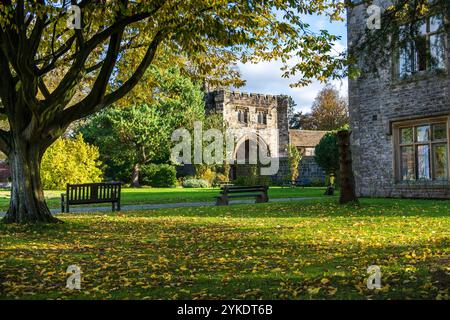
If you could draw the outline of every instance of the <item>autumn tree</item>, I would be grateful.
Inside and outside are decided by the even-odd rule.
[[[212,1],[206,0],[140,1],[118,0],[104,1],[74,0],[70,1],[44,0],[7,0],[0,3],[0,95],[3,107],[0,111],[9,121],[9,130],[0,130],[0,148],[8,157],[12,172],[12,185],[10,206],[5,217],[5,222],[56,222],[45,203],[40,175],[40,163],[45,150],[63,134],[71,123],[101,110],[125,97],[141,80],[147,68],[156,61],[161,48],[168,48],[187,58],[193,69],[202,70],[202,63],[213,59],[249,62],[279,58],[286,62],[294,56],[301,56],[300,63],[285,71],[292,75],[298,72],[304,74],[296,83],[307,84],[313,76],[322,79],[341,76],[336,71],[344,66],[345,58],[330,53],[331,45],[337,38],[325,31],[313,34],[301,18],[301,14],[323,14],[334,20],[341,19],[340,14],[344,6],[341,2],[326,0],[302,1]],[[57,71],[60,76],[52,89],[47,83],[49,74]],[[82,97],[73,98],[80,92]]]

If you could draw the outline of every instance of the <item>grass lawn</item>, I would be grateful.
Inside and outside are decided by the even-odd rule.
[[[450,275],[450,201],[416,201],[408,200],[362,199],[360,206],[337,206],[334,199],[318,199],[309,201],[221,207],[204,207],[107,214],[67,214],[58,216],[65,224],[45,226],[0,225],[0,298],[7,299],[21,298],[106,299],[116,298],[159,299],[214,299],[218,298],[275,299],[367,299],[406,298],[449,299]],[[82,289],[71,291],[65,288],[67,267],[74,264],[82,268]],[[382,271],[381,290],[366,289],[367,269],[369,265],[378,265]]]
[[[122,188],[122,205],[141,204],[171,203],[184,202],[210,202],[214,201],[214,196],[219,195],[219,189],[215,188],[200,188],[196,189],[170,188]],[[322,196],[325,190],[325,187],[317,188],[312,187],[302,188],[291,188],[269,187],[269,197],[274,198],[303,197],[317,197]],[[64,191],[49,191],[44,192],[50,208],[60,208],[60,196]],[[10,195],[9,190],[0,190],[0,211],[6,211],[9,205]],[[104,206],[109,204],[101,204]]]

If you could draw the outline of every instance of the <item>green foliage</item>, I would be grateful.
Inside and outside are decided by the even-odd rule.
[[[210,183],[207,180],[194,178],[188,178],[183,181],[182,186],[185,188],[206,188],[210,187]]]
[[[273,182],[270,176],[259,175],[260,169],[259,165],[253,164],[242,164],[240,171],[247,174],[243,176],[238,176],[233,182],[235,185],[242,186],[267,185],[272,185]]]
[[[195,165],[196,174],[196,178],[203,179],[209,182],[209,184],[214,186],[219,184],[221,182],[225,182],[229,181],[230,164],[225,163],[225,161],[221,164],[208,164],[204,163]],[[203,130],[206,131],[212,129],[221,131],[223,137],[225,137],[228,126],[227,122],[223,120],[223,113],[208,112],[203,119]],[[226,139],[223,139],[223,153],[221,156],[222,160],[227,158],[226,149]],[[203,143],[203,148],[207,147],[211,143],[215,143],[214,139]],[[217,155],[213,153],[212,156],[214,157]]]
[[[140,170],[141,172],[141,178],[142,184],[154,187],[171,187],[175,186],[177,182],[176,175],[176,170],[174,166],[166,164],[147,164],[142,166]]]
[[[339,154],[337,142],[337,136],[335,132],[329,132],[324,135],[319,143],[315,149],[315,160],[320,167],[329,175],[336,175],[339,169]]]
[[[305,130],[323,130],[328,131],[335,130],[349,123],[348,110],[348,103],[346,99],[340,96],[340,94],[336,87],[327,84],[318,94],[312,106],[311,113],[305,114],[301,114],[299,120],[301,128]]]
[[[175,68],[170,68],[166,70],[151,68],[150,71],[160,87],[158,91],[154,93],[153,98],[150,104],[143,104],[126,107],[113,107],[105,110],[92,117],[83,125],[78,130],[83,133],[87,141],[99,147],[101,159],[107,166],[106,175],[115,179],[119,177],[129,182],[132,168],[136,164],[143,165],[147,163],[163,163],[169,161],[171,143],[170,138],[174,129],[181,127],[191,128],[195,120],[203,119],[204,111],[204,105],[203,94],[199,86],[195,84],[188,78],[181,75],[179,70]]]
[[[325,180],[323,180],[319,178],[313,178],[311,182],[311,186],[314,187],[322,187],[326,186]]]
[[[99,152],[97,147],[90,145],[84,141],[82,135],[77,135],[75,139],[67,139],[59,138],[46,152],[42,160],[41,167],[41,177],[44,188],[54,190],[60,190],[65,188],[67,183],[83,183],[100,182],[102,179],[102,172],[100,169]]]
[[[290,174],[290,181],[294,181],[297,180],[299,173],[298,171],[299,163],[302,158],[302,157],[296,146],[290,145],[288,148],[288,159]]]

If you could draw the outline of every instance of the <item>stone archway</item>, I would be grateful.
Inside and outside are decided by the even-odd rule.
[[[248,177],[255,169],[258,176],[261,173],[259,172],[261,165],[261,155],[266,157],[270,157],[270,147],[262,137],[256,134],[251,134],[240,138],[237,143],[233,154],[233,158],[234,162],[231,166],[230,178],[234,180],[239,177]]]

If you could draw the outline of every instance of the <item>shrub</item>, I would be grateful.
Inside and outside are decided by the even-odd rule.
[[[319,143],[315,148],[315,160],[320,167],[329,175],[333,174],[334,175],[338,172],[339,168],[339,152],[337,142],[337,136],[335,132],[329,132],[323,136]]]
[[[154,187],[173,187],[177,184],[176,174],[176,170],[174,166],[166,164],[148,164],[146,165],[142,165],[140,173],[140,176],[142,184],[147,185]]]
[[[313,187],[322,187],[326,186],[325,182],[323,182],[325,181],[319,178],[314,178],[313,180],[312,178],[311,185]]]
[[[216,172],[215,172],[210,168],[205,168],[196,174],[196,178],[202,180],[204,180],[208,182],[208,184],[212,185],[213,184],[216,177]]]
[[[229,177],[226,175],[222,173],[216,173],[213,183],[213,186],[217,186],[221,185],[221,184],[229,181]]]
[[[209,182],[203,179],[189,178],[190,179],[185,179],[182,184],[183,187],[186,188],[205,188],[210,187],[210,186]]]
[[[291,145],[288,149],[288,155],[289,173],[289,177],[290,181],[294,181],[297,180],[299,174],[298,169],[300,161],[302,157],[300,153],[297,148],[297,147]]]
[[[76,184],[83,183],[100,182],[102,179],[102,172],[100,168],[99,153],[98,148],[85,142],[81,134],[74,139],[66,139],[60,138],[47,150],[43,157],[41,167],[41,178],[44,189],[64,189],[67,183]]]
[[[268,176],[258,175],[257,172],[259,170],[256,165],[247,165],[248,170],[247,171],[248,175],[246,176],[239,176],[233,181],[234,185],[239,186],[244,186],[265,185],[273,185],[272,177]]]

